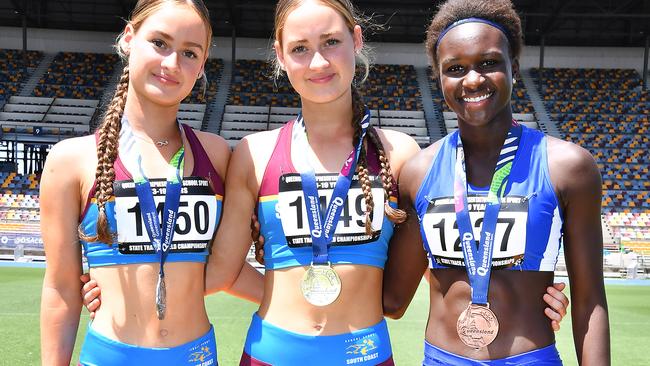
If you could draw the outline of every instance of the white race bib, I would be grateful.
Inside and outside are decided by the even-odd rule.
[[[370,176],[374,206],[372,220],[373,235],[367,235],[365,231],[365,216],[366,202],[357,175],[355,175],[342,210],[331,245],[351,245],[367,243],[374,240],[380,235],[384,213],[384,192],[378,177]],[[300,173],[291,173],[280,176],[278,202],[276,210],[281,221],[283,230],[289,246],[294,247],[310,246],[312,240],[308,221],[307,208],[304,201]],[[316,181],[322,207],[327,207],[331,198],[338,174],[328,173],[326,174],[316,174]]]
[[[464,268],[464,258],[457,224],[453,197],[436,198],[430,202],[427,211],[421,222],[433,261],[440,265]],[[499,212],[494,243],[492,263],[493,268],[504,268],[520,264],[524,257],[526,240],[526,226],[528,215],[528,201],[526,197],[514,196],[508,196],[502,199],[501,208]],[[468,195],[468,205],[470,220],[473,226],[475,239],[479,241],[487,199],[487,196]]]
[[[178,215],[171,250],[173,252],[202,252],[208,248],[216,228],[218,217],[217,198],[209,185],[209,181],[200,177],[183,177]],[[135,189],[135,183],[131,181],[119,181],[114,183],[115,205],[119,249],[122,254],[151,254],[155,253],[144,224],[139,201]],[[154,200],[162,222],[161,212],[164,206],[166,179],[151,179],[150,183]]]

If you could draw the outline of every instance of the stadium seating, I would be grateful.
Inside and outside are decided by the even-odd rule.
[[[25,52],[20,50],[4,49],[0,49],[0,102],[8,100],[10,96],[15,95],[19,92],[21,85],[29,76],[32,72],[34,68],[38,66],[43,57],[42,52],[36,51],[29,51]]]
[[[217,93],[219,80],[223,71],[223,60],[221,59],[210,58],[206,61],[205,68],[205,72],[208,82],[208,83],[205,87],[205,94],[203,91],[203,84],[201,80],[198,79],[191,93],[183,101],[183,103],[200,104],[204,104],[212,101]]]
[[[367,78],[363,83],[359,83],[358,89],[364,97],[366,103],[370,109],[386,110],[419,111],[423,110],[421,95],[418,84],[415,68],[411,65],[377,64],[371,68]],[[363,70],[359,67],[357,71],[358,79],[362,74]]]
[[[251,133],[278,128],[288,121],[294,118],[301,109],[293,107],[240,106],[228,105],[225,109],[222,125],[221,136],[227,140],[231,147],[237,144],[241,138]],[[421,144],[429,144],[430,142],[425,124],[424,113],[420,111],[398,111],[376,110],[372,109],[371,114],[371,123],[379,128],[397,130],[410,135]]]
[[[27,134],[32,135],[36,133],[35,129],[39,129],[38,134],[42,136],[53,135],[69,137],[87,134],[90,130],[90,122],[96,114],[99,101],[93,100],[53,98],[23,97],[12,96],[6,103],[0,112],[0,123],[3,132],[8,133]]]
[[[602,176],[604,217],[614,236],[620,239],[622,248],[629,248],[628,242],[650,242],[650,188],[649,173],[650,159],[647,153],[650,142],[647,133],[650,128],[650,98],[648,92],[641,90],[642,79],[634,69],[561,69],[546,69],[541,73],[535,68],[531,73],[535,79],[545,106],[552,120],[556,121],[563,137],[589,150],[596,160]]]
[[[60,52],[56,56],[34,90],[32,95],[39,97],[52,97],[82,99],[99,99],[110,80],[115,68],[120,66],[119,57],[115,54]]]
[[[10,173],[0,172],[0,249],[13,249],[20,245],[26,249],[31,249],[42,250],[42,242],[40,238],[40,221],[38,187],[38,179],[35,174],[29,175],[22,175],[15,173]]]
[[[646,241],[650,242],[650,214],[646,213],[616,212],[606,214],[606,216],[608,223],[613,230],[616,236],[621,238],[622,243],[632,241]]]

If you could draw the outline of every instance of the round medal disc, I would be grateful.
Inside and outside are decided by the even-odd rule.
[[[316,306],[325,306],[334,302],[338,297],[341,291],[341,281],[335,270],[329,265],[311,265],[301,280],[301,290],[304,297],[308,302]]]
[[[469,347],[479,349],[487,346],[492,343],[498,334],[499,326],[498,321],[494,313],[490,310],[488,306],[484,306],[470,303],[468,307],[461,314],[457,322],[457,332],[462,342]]]

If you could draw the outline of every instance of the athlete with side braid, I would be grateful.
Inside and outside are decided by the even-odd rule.
[[[125,60],[125,67],[113,98],[95,135],[65,140],[56,145],[49,154],[41,183],[41,222],[47,262],[41,301],[41,356],[43,365],[70,365],[81,308],[79,276],[82,268],[79,241],[88,260],[90,275],[103,290],[103,305],[88,328],[80,357],[80,365],[116,365],[139,364],[175,365],[217,365],[216,341],[204,307],[205,267],[211,242],[221,216],[225,177],[230,151],[222,137],[194,130],[176,120],[180,103],[191,91],[197,79],[205,77],[203,69],[211,43],[211,30],[208,12],[202,0],[141,0],[136,5],[130,20],[118,38],[116,47]],[[258,302],[262,289],[247,295]],[[159,218],[157,206],[164,209]]]

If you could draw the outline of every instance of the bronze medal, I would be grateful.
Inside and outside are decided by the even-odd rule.
[[[499,326],[498,321],[495,315],[489,308],[489,304],[486,306],[470,303],[468,307],[461,314],[457,322],[457,332],[462,342],[469,347],[479,349],[487,346],[492,343],[498,334]]]
[[[329,265],[311,265],[304,275],[301,281],[301,290],[304,297],[310,304],[317,306],[325,306],[334,302],[338,297],[341,291],[341,281],[335,270]]]

